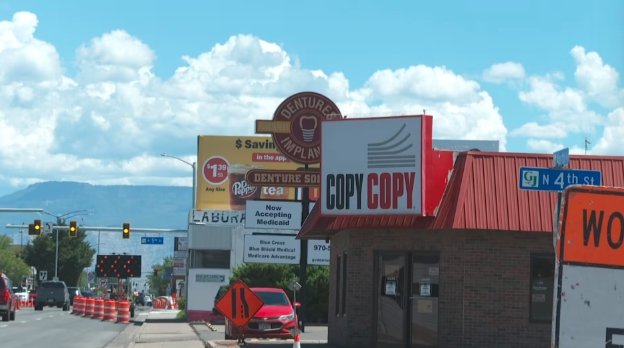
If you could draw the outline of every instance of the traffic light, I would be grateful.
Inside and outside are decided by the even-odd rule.
[[[70,221],[69,230],[69,236],[74,238],[77,237],[78,228],[77,226],[77,222],[75,221]]]
[[[123,223],[122,231],[122,235],[123,239],[129,239],[130,237],[130,224],[128,223]]]
[[[35,219],[33,224],[29,224],[29,235],[40,235],[42,227],[41,226],[41,220],[39,219]]]

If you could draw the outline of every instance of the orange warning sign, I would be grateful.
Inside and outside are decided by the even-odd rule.
[[[245,283],[240,280],[237,280],[230,286],[228,290],[218,301],[215,305],[218,310],[236,326],[242,326],[246,324],[264,304],[261,298],[252,291]]]
[[[587,264],[613,266],[624,266],[624,188],[616,188],[589,186],[575,186],[566,190],[565,194],[564,207],[559,235],[558,253],[562,262],[569,262]]]

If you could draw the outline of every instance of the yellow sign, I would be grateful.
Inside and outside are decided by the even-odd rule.
[[[198,136],[198,161],[196,210],[245,210],[245,201],[259,199],[280,200],[291,200],[295,198],[296,187],[253,186],[245,180],[246,172],[252,169],[295,170],[301,165],[293,162],[280,153],[274,144],[271,137],[259,136]]]

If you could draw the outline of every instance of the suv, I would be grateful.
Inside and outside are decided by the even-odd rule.
[[[43,281],[37,289],[37,294],[34,306],[34,310],[42,310],[44,306],[55,306],[64,310],[62,311],[68,311],[70,307],[69,293],[66,284],[62,281]]]
[[[15,320],[15,312],[16,314],[18,300],[12,289],[12,285],[10,279],[4,274],[0,272],[0,315],[3,321]]]

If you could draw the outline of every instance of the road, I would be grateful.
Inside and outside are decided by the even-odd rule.
[[[16,321],[0,322],[0,342],[2,347],[38,347],[42,346],[53,347],[104,347],[115,338],[126,328],[128,324],[120,324],[72,315],[70,311],[65,312],[56,308],[46,307],[41,311],[35,311],[31,308],[23,308],[16,313]]]

